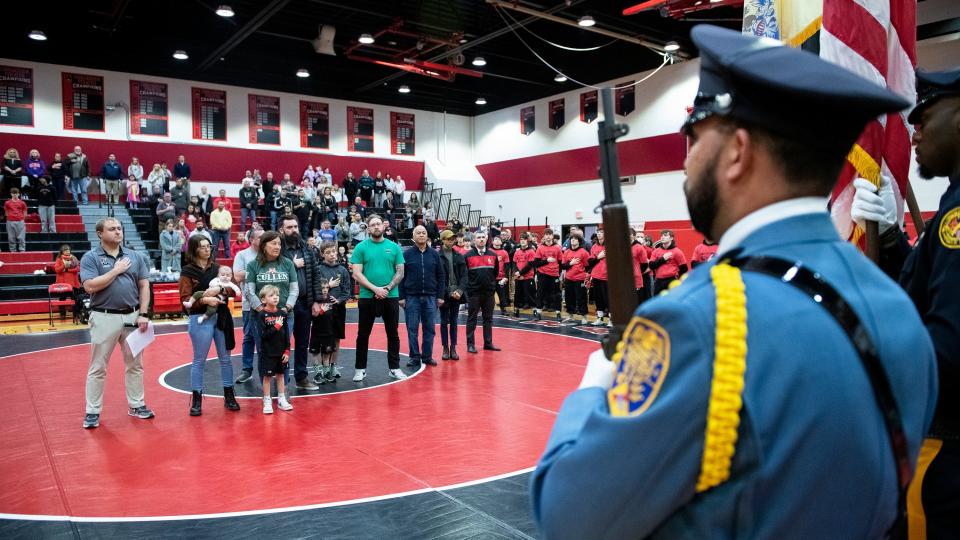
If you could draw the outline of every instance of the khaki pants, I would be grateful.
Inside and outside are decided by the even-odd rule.
[[[119,194],[120,184],[118,180],[106,180],[106,188],[109,202],[113,204],[119,204]]]
[[[86,414],[100,414],[102,408],[104,387],[109,360],[117,344],[120,344],[125,366],[125,388],[129,408],[135,408],[145,405],[144,396],[142,353],[134,357],[124,340],[129,333],[138,329],[133,327],[124,327],[124,323],[135,324],[138,315],[136,311],[128,315],[109,314],[93,311],[90,316],[91,361],[88,371],[86,385]]]

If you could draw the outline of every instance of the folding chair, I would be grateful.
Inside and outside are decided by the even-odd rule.
[[[54,328],[53,317],[53,307],[70,307],[74,309],[75,301],[72,297],[73,293],[73,287],[66,283],[53,283],[48,288],[48,300],[49,322],[51,328]],[[53,299],[54,294],[55,295],[59,296],[63,294],[67,294],[71,295],[71,298],[66,300]]]

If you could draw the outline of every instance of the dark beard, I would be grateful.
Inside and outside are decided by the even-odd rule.
[[[928,180],[932,179],[938,176],[931,168],[923,164],[919,164],[918,168],[918,172],[921,178]]]
[[[708,239],[713,240],[711,233],[718,212],[717,191],[717,183],[715,171],[719,155],[715,155],[707,164],[706,170],[698,180],[696,190],[690,188],[691,184],[689,177],[684,186],[688,209],[693,227]]]
[[[375,231],[371,231],[370,233],[370,237],[375,238],[380,238],[384,236],[384,233],[379,231],[373,232]]]
[[[298,232],[291,233],[293,234],[285,236],[285,242],[288,246],[292,247],[296,247],[300,245],[300,237]]]

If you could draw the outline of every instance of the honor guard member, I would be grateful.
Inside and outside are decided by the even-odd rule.
[[[848,151],[870,118],[907,107],[905,100],[807,52],[711,26],[698,26],[690,33],[701,54],[700,84],[693,110],[683,126],[691,145],[685,164],[687,205],[694,228],[720,244],[718,255],[665,294],[639,306],[611,363],[599,351],[590,356],[581,387],[565,400],[531,483],[535,520],[546,538],[875,538],[887,533],[900,514],[900,502],[933,414],[937,386],[933,345],[907,295],[836,232],[825,206]]]
[[[949,177],[949,185],[941,199],[937,212],[912,250],[900,228],[894,192],[890,179],[882,176],[880,190],[862,178],[855,181],[856,193],[851,212],[853,219],[878,221],[881,233],[881,265],[893,279],[898,279],[913,301],[932,339],[936,351],[940,392],[933,423],[920,455],[916,476],[908,495],[908,518],[910,538],[943,538],[960,534],[960,388],[960,237],[960,67],[947,71],[917,73],[917,103],[907,120],[916,127],[913,138],[920,175],[924,178]]]

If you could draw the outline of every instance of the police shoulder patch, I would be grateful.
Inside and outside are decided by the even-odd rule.
[[[670,343],[669,334],[662,327],[647,319],[635,316],[624,334],[622,352],[617,366],[615,379],[612,387],[608,392],[608,404],[612,417],[631,417],[640,415],[651,406],[657,395],[667,374],[670,363]]]
[[[941,244],[948,249],[960,249],[960,207],[956,207],[944,214],[940,222],[938,234]]]

